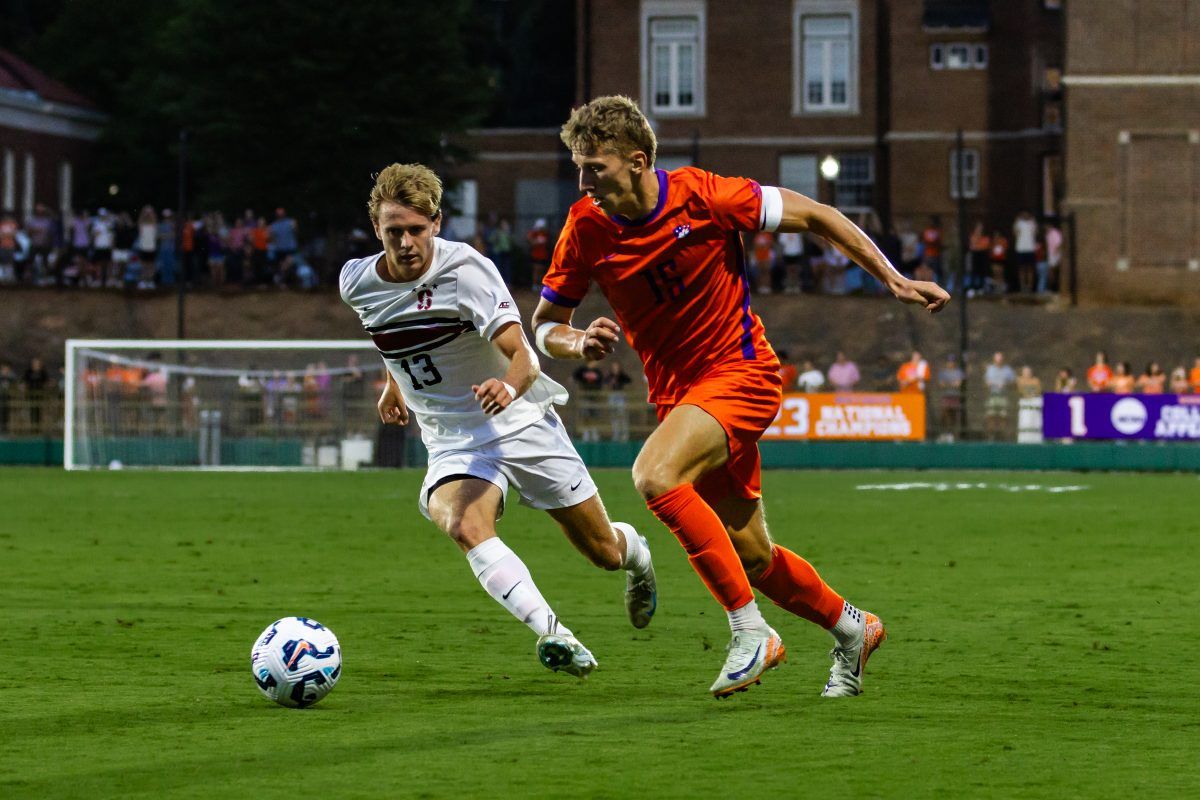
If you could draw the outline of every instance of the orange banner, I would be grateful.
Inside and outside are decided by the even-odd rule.
[[[763,436],[763,440],[924,440],[926,431],[925,416],[925,396],[920,393],[843,393],[784,394],[779,416]]]

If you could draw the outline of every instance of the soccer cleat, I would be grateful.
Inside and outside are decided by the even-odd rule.
[[[862,692],[862,680],[868,658],[886,640],[886,632],[882,623],[876,615],[864,612],[864,632],[862,640],[857,646],[844,648],[836,645],[830,653],[833,663],[830,672],[830,677],[822,692],[823,697],[843,697],[856,696]]]
[[[635,578],[631,572],[626,572],[625,606],[631,623],[637,629],[645,628],[650,622],[656,610],[657,602],[656,579],[652,563],[642,576]],[[644,536],[639,536],[644,546],[648,547]]]
[[[588,649],[572,635],[564,635],[552,632],[539,636],[536,650],[540,662],[547,668],[553,671],[562,671],[583,679],[598,667],[598,662]]]
[[[710,690],[715,698],[724,698],[736,692],[748,690],[749,686],[760,683],[762,674],[767,670],[775,668],[786,659],[786,651],[779,635],[770,627],[760,629],[734,632],[724,666]]]

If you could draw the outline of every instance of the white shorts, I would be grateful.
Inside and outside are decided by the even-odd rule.
[[[420,491],[419,506],[422,515],[429,519],[428,497],[435,488],[456,478],[469,477],[485,480],[501,489],[502,501],[498,516],[503,513],[503,499],[510,485],[517,491],[522,504],[541,510],[572,507],[596,495],[597,489],[582,460],[574,448],[558,415],[553,410],[536,423],[473,450],[447,450],[430,455],[426,475]]]

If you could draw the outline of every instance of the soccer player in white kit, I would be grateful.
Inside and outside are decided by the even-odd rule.
[[[340,274],[341,297],[354,309],[382,355],[388,378],[378,406],[382,422],[403,425],[415,416],[429,454],[427,473],[420,492],[419,509],[462,549],[473,572],[488,594],[538,635],[537,653],[544,666],[584,678],[598,665],[596,659],[558,619],[519,557],[497,537],[495,527],[510,485],[525,505],[544,510],[559,523],[570,542],[597,567],[626,570],[625,605],[632,625],[645,628],[656,610],[656,584],[648,545],[629,524],[610,522],[596,487],[552,406],[567,401],[566,389],[540,373],[539,361],[523,332],[517,307],[494,265],[469,245],[440,239],[442,184],[433,171],[419,164],[393,164],[379,173],[368,205],[373,226],[384,252],[345,263]]]

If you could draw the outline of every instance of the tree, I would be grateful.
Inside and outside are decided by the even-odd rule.
[[[248,5],[238,0],[171,0],[150,4],[136,0],[73,0],[39,43],[39,50],[61,54],[48,69],[106,105],[113,119],[101,145],[103,153],[93,187],[120,184],[124,196],[172,202],[178,131],[188,130],[193,208],[266,209],[281,205],[315,214],[330,223],[361,221],[372,174],[393,161],[422,161],[436,166],[462,155],[448,144],[451,135],[476,123],[490,98],[486,70],[470,60],[472,5],[468,0],[357,0],[353,3],[298,3],[293,0],[264,0]]]

